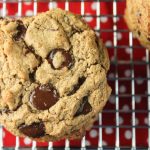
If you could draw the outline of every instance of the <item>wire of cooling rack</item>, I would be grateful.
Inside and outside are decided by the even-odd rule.
[[[102,112],[107,113],[115,113],[115,125],[103,125],[102,113],[100,113],[98,118],[99,120],[99,124],[94,127],[98,128],[98,145],[97,149],[100,150],[105,149],[109,149],[109,147],[103,145],[103,130],[108,127],[116,129],[115,130],[115,143],[113,147],[113,148],[117,150],[121,149],[121,143],[120,134],[121,134],[120,130],[123,128],[131,128],[132,132],[132,141],[131,146],[127,147],[133,150],[137,149],[137,143],[136,130],[139,128],[148,129],[148,147],[150,150],[150,71],[149,52],[150,51],[146,50],[146,61],[137,61],[133,60],[134,50],[136,48],[142,48],[141,46],[137,45],[133,45],[133,36],[131,32],[130,32],[126,29],[119,29],[117,26],[117,19],[123,17],[123,15],[117,13],[117,3],[125,0],[93,0],[93,2],[96,2],[96,14],[91,16],[92,15],[86,15],[85,12],[85,2],[84,0],[80,0],[81,4],[81,15],[84,17],[95,17],[96,19],[96,26],[95,31],[99,34],[100,32],[113,33],[113,44],[112,46],[108,46],[108,48],[113,48],[114,50],[114,59],[110,64],[115,66],[115,77],[113,78],[109,78],[108,77],[109,81],[114,81],[115,83],[115,91],[116,92],[111,95],[115,98],[115,109],[113,110],[105,110]],[[132,109],[125,113],[131,113],[132,118],[131,125],[120,125],[120,115],[123,111],[119,109],[120,99],[120,98],[124,97],[131,97],[131,105]],[[146,80],[148,89],[146,94],[139,94],[135,93],[135,82],[138,80]],[[121,64],[127,64],[131,65],[131,77],[120,77],[118,73],[118,65],[120,65]],[[131,94],[121,94],[120,96],[119,89],[119,81],[129,81],[127,80],[131,81]],[[138,96],[142,97],[146,97],[148,101],[147,100],[148,109],[146,110],[136,110],[135,105],[135,100]],[[148,126],[141,125],[137,126],[136,123],[136,113],[140,113],[140,112],[144,113],[148,113]],[[135,74],[134,69],[134,65],[142,65],[147,67],[147,77],[141,78],[136,77]],[[112,2],[113,8],[113,13],[110,15],[105,15],[101,14],[101,2]],[[118,50],[124,49],[125,48],[129,48],[130,52],[130,60],[128,61],[124,61],[118,60]],[[118,44],[117,35],[118,32],[129,33],[128,37],[129,41],[129,45],[120,45]],[[101,27],[100,22],[102,17],[112,18],[113,22],[113,28],[111,29],[101,29]],[[40,1],[44,2],[48,2],[48,0],[34,0],[33,3],[33,15],[36,15],[38,11],[38,2]],[[22,3],[26,1],[27,2],[29,2],[29,0],[18,0],[18,14],[17,12],[18,17],[22,17]],[[4,0],[2,2],[2,16],[5,17],[7,13],[6,8],[7,1],[8,2],[14,2],[16,1]],[[81,147],[79,147],[83,150],[87,150],[86,136],[84,136],[81,141]],[[1,150],[4,146],[3,142],[3,129],[1,125],[0,130],[0,148]],[[65,147],[64,145],[65,150],[69,150],[71,149],[70,142],[67,138],[65,141]],[[20,148],[20,142],[19,137],[16,137],[16,143],[15,148],[16,150]],[[32,141],[32,150],[38,149],[36,141]],[[65,9],[69,11],[69,4],[70,4],[69,0],[65,0]],[[48,150],[52,150],[54,147],[53,142],[49,142],[48,146]],[[53,1],[49,2],[50,9],[55,7],[53,6],[55,6]]]
[[[116,112],[116,127],[117,125],[116,130],[116,141],[115,143],[116,149],[119,149],[120,145],[119,147],[120,143],[119,132],[119,126],[118,128],[119,124],[119,112]],[[117,24],[117,18],[115,17],[113,17],[113,24],[114,22],[113,28],[114,32],[113,33],[113,44],[115,47],[117,46],[117,27],[116,22]],[[114,55],[115,59],[116,67],[115,77],[118,78],[118,72],[117,68],[118,70],[117,63],[118,63],[117,60],[117,48],[116,48],[114,50]],[[113,16],[117,16],[117,3],[115,0],[113,3]],[[118,86],[118,81],[116,78],[115,83],[115,91],[116,95],[119,95],[118,94],[119,89]],[[119,97],[117,96],[116,99],[116,110],[119,110]]]
[[[102,142],[102,137],[103,139],[102,134],[103,131],[102,128],[103,127],[99,127],[99,132],[98,145],[98,150],[101,150],[102,148],[103,143]],[[98,0],[96,4],[97,5],[96,10],[96,15],[99,16],[100,16],[101,12],[101,5]],[[99,21],[100,23],[100,19],[98,16],[96,19],[96,30],[100,30],[100,24]],[[99,113],[99,125],[101,126],[102,124],[102,113]]]
[[[148,122],[149,127],[148,132],[148,140],[149,138],[148,143],[149,148],[150,146],[150,111],[148,114],[148,119],[149,117]],[[147,76],[149,79],[150,75],[150,68],[148,64],[147,66]],[[146,50],[146,61],[149,62],[149,50]],[[148,83],[147,87],[148,85],[148,93],[150,93],[150,80],[148,80],[147,85]],[[150,96],[148,96],[148,110],[150,110]]]

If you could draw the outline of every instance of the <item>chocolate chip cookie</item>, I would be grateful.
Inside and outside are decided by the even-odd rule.
[[[27,136],[35,140],[48,141],[53,141],[65,138],[79,138],[83,136],[86,130],[90,129],[99,112],[101,112],[111,92],[111,90],[107,83],[106,75],[109,68],[109,61],[107,51],[102,42],[97,38],[95,34],[81,18],[81,17],[60,9],[56,9],[40,14],[34,17],[15,19],[6,18],[4,19],[0,19],[0,98],[0,123],[4,125],[9,131],[18,136]]]
[[[127,0],[127,6],[125,12],[125,19],[130,30],[134,33],[135,37],[137,37],[142,45],[147,48],[150,49],[150,18],[150,1],[148,0]]]

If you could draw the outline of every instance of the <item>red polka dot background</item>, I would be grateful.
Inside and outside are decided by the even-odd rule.
[[[110,70],[108,76],[109,83],[112,88],[112,94],[102,114],[100,114],[92,129],[86,133],[86,137],[82,140],[75,140],[69,141],[62,140],[57,142],[51,143],[32,142],[29,138],[18,138],[16,143],[16,137],[14,136],[4,129],[2,135],[4,147],[13,147],[17,146],[22,147],[27,147],[36,146],[41,147],[45,146],[54,147],[84,147],[84,146],[92,148],[103,147],[111,148],[118,147],[148,147],[150,143],[150,115],[148,116],[150,109],[150,97],[150,73],[149,52],[140,46],[139,42],[137,41],[129,31],[124,21],[123,15],[125,8],[125,0],[105,0],[85,2],[79,2],[81,1],[74,2],[72,1],[68,3],[62,2],[47,2],[43,1],[37,2],[24,2],[20,0],[19,3],[10,1],[5,3],[0,2],[0,15],[3,16],[7,15],[12,17],[27,16],[31,16],[36,14],[36,12],[43,12],[53,8],[59,7],[63,9],[68,9],[73,12],[78,14],[82,14],[86,22],[95,30],[96,34],[102,38],[108,50],[111,62]],[[149,136],[147,135],[149,130]]]

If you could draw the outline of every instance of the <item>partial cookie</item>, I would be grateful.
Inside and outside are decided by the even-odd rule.
[[[147,48],[150,49],[150,14],[150,0],[127,0],[127,4],[125,12],[125,19],[129,28],[133,33],[139,40],[142,45]]]
[[[77,138],[82,137],[85,133],[92,125],[99,112],[101,112],[111,92],[110,88],[108,85],[106,75],[109,68],[109,60],[106,48],[101,41],[97,38],[95,34],[81,18],[81,17],[60,9],[55,9],[53,10],[36,15],[38,16],[18,19],[0,19],[0,26],[0,87],[1,91],[0,98],[0,123],[4,125],[9,131],[18,136],[27,136],[32,139],[44,141],[53,141],[65,138]]]

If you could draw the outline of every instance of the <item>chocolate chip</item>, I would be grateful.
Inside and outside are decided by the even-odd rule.
[[[37,88],[33,90],[30,96],[30,101],[33,106],[37,109],[40,110],[44,110],[48,109],[54,105],[58,100],[59,98],[59,94],[58,94],[56,89],[50,85],[48,84],[44,84],[46,85],[41,85],[37,87]]]
[[[53,50],[52,50],[48,56],[47,61],[48,59],[48,61],[51,65],[53,69],[56,69],[55,66],[53,64],[53,59],[55,55],[57,52],[61,52],[63,56],[65,59],[64,63],[63,61],[60,67],[58,68],[57,69],[62,69],[60,68],[67,67],[69,70],[71,68],[74,63],[70,53],[66,51],[63,49],[55,49]]]
[[[150,41],[150,37],[148,37],[147,40]]]
[[[76,117],[77,116],[81,115],[85,115],[92,111],[92,108],[88,101],[88,97],[86,95],[84,98],[83,96],[82,104],[81,102],[80,107],[77,111],[74,116]]]
[[[19,97],[20,100],[22,101],[23,96],[22,93]]]
[[[18,25],[16,29],[17,29],[17,33],[13,35],[13,39],[16,41],[18,41],[23,35],[24,37],[24,35],[26,31],[25,25],[24,27],[22,20],[21,22],[21,20],[17,20]]]
[[[75,93],[80,87],[84,82],[86,79],[85,77],[81,77],[80,79],[79,77],[78,84],[74,85],[73,90],[67,94],[69,96]]]
[[[35,82],[35,71],[30,73],[29,74],[29,78],[31,82]]]
[[[24,124],[19,127],[20,132],[21,132],[25,135],[33,138],[37,138],[41,137],[45,135],[45,127],[43,123],[44,122],[39,122],[41,123],[34,123],[30,125],[28,125],[28,126]]]
[[[139,37],[141,34],[141,32],[139,30],[138,33]]]

